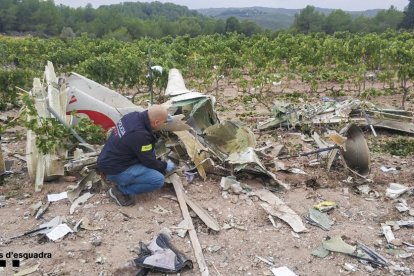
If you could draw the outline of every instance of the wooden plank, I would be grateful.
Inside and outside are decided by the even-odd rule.
[[[207,226],[211,229],[215,231],[220,231],[220,226],[218,222],[212,217],[197,203],[187,196],[188,195],[183,194],[185,200],[188,205]]]
[[[189,213],[185,199],[183,188],[181,181],[179,177],[176,173],[169,176],[169,181],[173,184],[177,197],[182,213],[183,217],[188,223],[190,240],[191,240],[194,252],[199,268],[200,272],[202,276],[208,276],[209,274],[208,268],[205,261],[201,246],[198,239],[191,217]]]

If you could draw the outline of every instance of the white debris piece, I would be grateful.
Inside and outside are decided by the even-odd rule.
[[[397,198],[409,190],[409,188],[403,185],[396,183],[390,183],[389,187],[386,190],[386,196],[393,199]]]
[[[297,276],[297,274],[296,274],[288,268],[284,266],[283,267],[273,268],[271,270],[274,276]]]
[[[50,232],[46,234],[47,236],[50,240],[55,241],[61,238],[62,238],[69,233],[73,233],[73,230],[65,223],[57,226]]]
[[[395,237],[392,231],[390,226],[386,225],[384,225],[383,227],[382,225],[382,230],[385,237],[388,243],[392,243],[393,240],[395,240]]]
[[[47,197],[49,202],[53,202],[68,198],[67,192],[66,191],[58,194],[49,194]]]
[[[382,166],[380,167],[381,171],[386,172],[390,172],[397,171],[397,169],[393,167],[390,167]]]

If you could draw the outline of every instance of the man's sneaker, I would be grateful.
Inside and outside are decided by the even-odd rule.
[[[123,194],[118,188],[118,187],[114,186],[116,187],[109,189],[108,193],[117,203],[118,205],[123,206],[129,206],[134,205],[134,201],[132,197],[128,195]]]

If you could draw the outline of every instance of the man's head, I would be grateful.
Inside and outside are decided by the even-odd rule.
[[[166,107],[165,106],[157,105],[153,105],[148,108],[148,114],[150,122],[151,128],[155,130],[159,129],[167,120],[168,116],[168,111]]]

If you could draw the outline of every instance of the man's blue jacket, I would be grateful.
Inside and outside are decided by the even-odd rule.
[[[148,114],[148,110],[143,112],[134,112],[124,115],[117,123],[98,157],[97,166],[100,171],[107,175],[113,175],[121,173],[131,166],[137,164],[141,164],[149,168],[154,169],[164,174],[166,167],[166,162],[156,159],[154,144],[156,139],[152,131]]]

